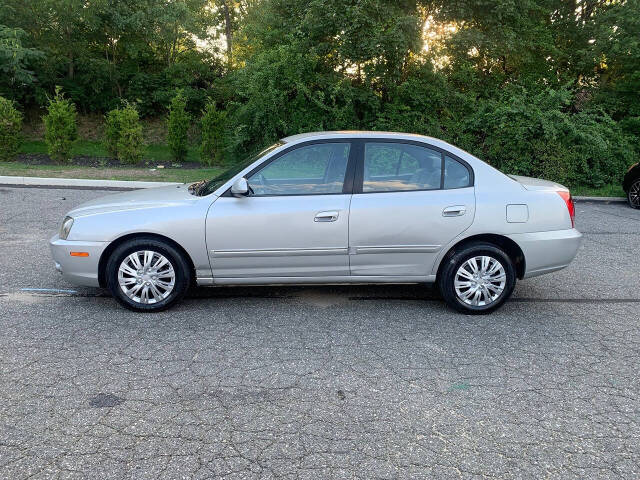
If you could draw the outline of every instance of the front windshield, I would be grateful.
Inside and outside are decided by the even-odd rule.
[[[251,164],[263,157],[284,144],[285,143],[279,142],[242,161],[232,167],[199,187],[196,194],[200,196],[205,196],[210,194]]]

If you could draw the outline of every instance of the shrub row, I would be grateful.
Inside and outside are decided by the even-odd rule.
[[[109,111],[105,117],[104,145],[110,155],[127,164],[136,164],[142,160],[145,147],[142,128],[138,111],[135,105],[124,101],[121,107]],[[43,117],[45,129],[45,140],[50,158],[60,162],[69,161],[72,157],[72,150],[78,138],[76,106],[57,88],[54,97],[49,99],[47,113]],[[225,113],[216,109],[215,103],[209,102],[205,107],[201,121],[200,161],[208,166],[221,163],[224,145],[225,127]],[[186,99],[182,91],[178,91],[171,103],[167,120],[167,143],[173,158],[177,161],[185,161],[188,149],[188,132],[192,124],[192,117],[186,112]],[[22,143],[22,114],[16,107],[13,101],[0,97],[0,161],[10,161],[16,156]]]

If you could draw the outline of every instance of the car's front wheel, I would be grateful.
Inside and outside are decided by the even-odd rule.
[[[628,202],[631,207],[636,209],[640,209],[640,178],[636,178],[631,184],[628,191],[627,196]]]
[[[486,243],[473,243],[464,247],[446,259],[439,277],[439,285],[441,293],[449,306],[463,313],[472,314],[479,314],[488,313],[498,308],[512,295],[516,279],[515,269],[509,256],[501,249],[494,245]]]
[[[106,265],[106,272],[107,284],[114,297],[124,306],[135,311],[151,312],[165,310],[181,300],[188,289],[191,279],[191,274],[189,266],[182,253],[168,243],[154,238],[139,238],[127,241],[116,248],[112,253]]]

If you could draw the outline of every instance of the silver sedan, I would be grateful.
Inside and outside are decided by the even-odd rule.
[[[560,270],[572,261],[581,243],[581,235],[574,227],[574,207],[568,188],[550,181],[506,175],[470,154],[443,141],[418,135],[374,132],[322,132],[287,137],[233,169],[209,181],[116,194],[82,204],[68,213],[50,244],[56,266],[67,281],[83,285],[107,287],[123,306],[140,311],[164,310],[179,301],[192,283],[203,286],[277,284],[394,283],[437,283],[447,304],[464,313],[484,313],[494,310],[509,298],[517,280]]]

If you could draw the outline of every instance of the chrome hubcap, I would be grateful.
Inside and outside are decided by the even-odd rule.
[[[631,186],[629,190],[628,196],[630,204],[635,207],[640,207],[640,180],[636,180]]]
[[[506,283],[506,275],[504,267],[497,259],[487,256],[477,256],[469,259],[458,269],[455,276],[454,285],[455,290],[458,297],[463,303],[473,306],[485,306],[490,304],[497,300],[504,290]]]
[[[166,257],[154,251],[146,250],[132,253],[121,262],[118,273],[118,279],[121,290],[134,302],[145,304],[152,304],[160,302],[169,296],[174,289],[175,281],[175,272],[172,265]]]

